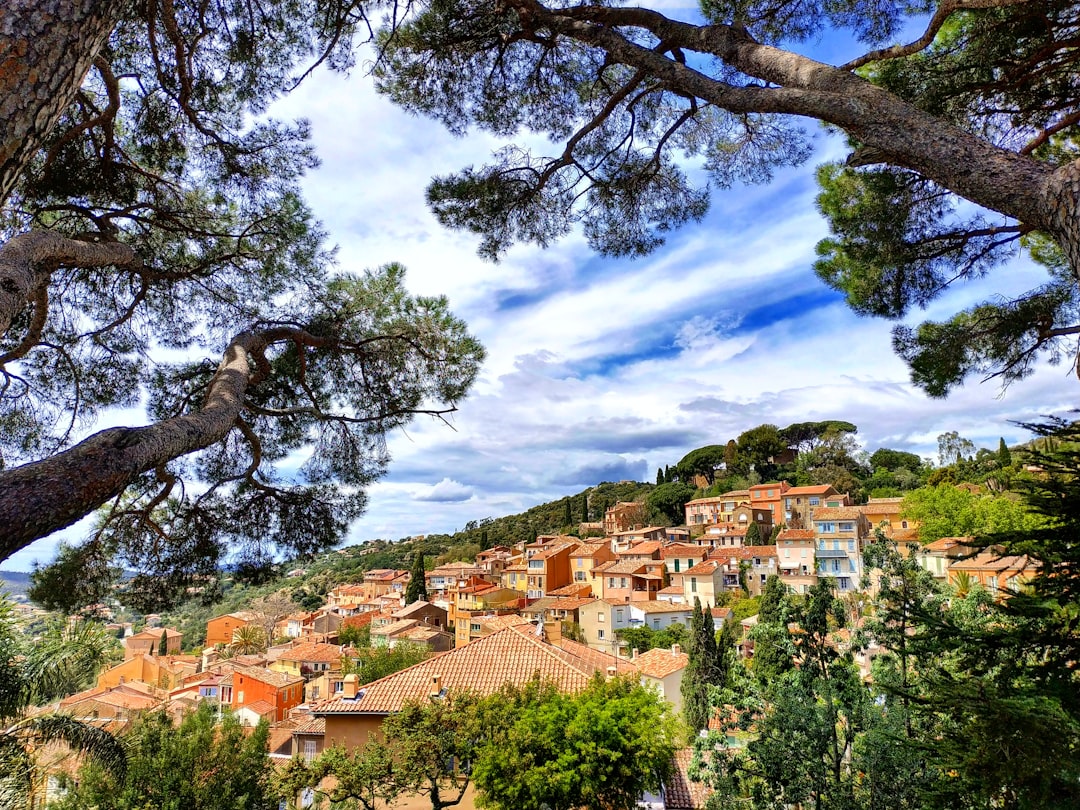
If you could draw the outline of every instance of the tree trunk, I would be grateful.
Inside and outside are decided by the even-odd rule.
[[[0,16],[0,204],[5,203],[32,156],[37,152],[65,109],[72,103],[93,61],[104,46],[131,0],[4,0]]]
[[[222,439],[231,430],[242,407],[243,395],[252,377],[248,351],[265,347],[264,336],[244,332],[232,341],[211,382],[202,410],[139,428],[112,428],[96,433],[74,447],[43,460],[0,472],[0,559],[4,559],[39,538],[70,525],[122,492],[139,474],[152,470],[175,458],[206,447]]]
[[[143,263],[130,247],[116,242],[88,242],[72,239],[48,231],[32,231],[17,236],[0,246],[0,335],[5,335],[13,320],[25,307],[36,291],[49,283],[50,274],[60,266],[100,267],[111,266],[138,267]]]

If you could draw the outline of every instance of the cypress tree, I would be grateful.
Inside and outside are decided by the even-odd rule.
[[[999,447],[997,453],[997,458],[998,466],[1004,468],[1012,465],[1011,453],[1003,437],[999,438]]]
[[[569,497],[564,498],[564,526],[571,526],[573,523],[573,519],[571,505],[571,501]]]
[[[582,523],[589,523],[588,493],[586,491],[582,496]]]
[[[666,483],[664,472],[662,468],[658,468],[657,471],[656,482],[657,486]]]
[[[718,649],[711,612],[707,607],[703,609],[699,599],[695,597],[687,652],[689,660],[683,676],[681,688],[684,716],[689,727],[694,734],[707,726],[711,710],[708,686],[713,685],[722,686],[726,680],[727,670],[722,651]]]
[[[751,522],[747,529],[744,539],[744,545],[749,546],[757,546],[764,545],[759,526],[756,522]]]
[[[405,598],[406,605],[410,605],[417,601],[427,601],[428,594],[426,590],[424,556],[424,552],[418,552],[414,558],[413,565],[410,574],[410,580],[406,589]]]
[[[168,643],[167,630],[163,629],[159,640],[158,651],[158,657],[165,657],[168,653]]]

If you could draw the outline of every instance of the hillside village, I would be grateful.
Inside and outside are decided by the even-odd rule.
[[[270,757],[284,761],[296,755],[310,761],[331,745],[358,746],[406,701],[466,688],[492,694],[507,682],[525,684],[537,673],[566,690],[579,690],[595,675],[631,675],[682,711],[681,682],[689,657],[679,644],[639,651],[623,639],[625,631],[642,628],[659,633],[678,625],[688,629],[696,602],[708,609],[715,631],[735,622],[738,654],[751,659],[756,615],[737,615],[732,603],[753,604],[773,576],[793,594],[804,594],[827,576],[840,596],[849,597],[856,623],[865,585],[863,551],[879,534],[892,540],[943,583],[977,582],[994,594],[1015,588],[1027,575],[1027,560],[987,551],[973,555],[968,538],[945,538],[919,545],[919,525],[901,516],[901,497],[873,498],[858,506],[831,485],[795,486],[777,480],[687,502],[682,526],[641,526],[645,510],[640,502],[618,502],[606,509],[601,523],[581,523],[575,535],[540,535],[535,541],[484,549],[474,559],[444,563],[424,572],[424,600],[407,601],[412,572],[400,569],[372,569],[359,581],[333,586],[318,609],[276,615],[245,609],[210,618],[202,654],[181,654],[182,634],[150,617],[149,627],[123,637],[124,660],[100,674],[94,687],[59,701],[60,710],[114,729],[143,711],[162,706],[179,717],[204,702],[230,709],[247,726],[270,722]],[[373,649],[422,648],[430,653],[423,661],[370,683],[361,683],[352,666],[360,653],[342,640],[364,633]],[[703,786],[689,783],[683,755],[678,787],[655,799],[655,807],[700,807]],[[873,645],[855,655],[864,677],[869,677]],[[850,634],[837,636],[837,643],[850,645]]]

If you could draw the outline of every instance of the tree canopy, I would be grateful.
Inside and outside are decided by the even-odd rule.
[[[104,506],[80,554],[81,564],[110,559],[138,573],[126,593],[143,607],[170,597],[198,578],[211,576],[228,548],[239,574],[259,572],[283,550],[304,554],[334,544],[365,505],[364,489],[386,469],[385,433],[422,413],[445,419],[470,388],[484,353],[443,299],[408,295],[400,265],[366,270],[336,268],[322,231],[299,196],[298,178],[314,163],[306,126],[265,119],[266,106],[315,65],[350,66],[357,32],[366,39],[375,2],[304,0],[267,6],[254,15],[245,3],[190,4],[16,0],[0,9],[0,52],[22,54],[0,78],[0,340],[0,559]],[[143,427],[111,427],[74,443],[103,409],[146,404],[150,421]],[[303,461],[299,472],[281,468],[286,458]]]
[[[963,282],[983,277],[1023,248],[1047,270],[1045,283],[1019,295],[985,301],[942,321],[895,327],[893,346],[911,367],[913,382],[939,397],[972,374],[998,377],[1005,385],[1026,376],[1038,358],[1076,357],[1070,338],[1080,332],[1080,245],[1077,123],[1080,119],[1080,93],[1074,80],[1078,4],[1069,0],[702,0],[700,17],[686,22],[647,7],[545,3],[536,0],[452,0],[422,5],[417,15],[383,39],[387,50],[376,71],[380,90],[409,111],[435,117],[457,134],[479,126],[511,141],[486,165],[435,178],[427,190],[431,207],[442,223],[479,234],[481,254],[496,258],[517,240],[545,245],[579,226],[594,249],[612,255],[639,255],[655,249],[672,229],[705,215],[711,188],[769,181],[781,167],[802,164],[812,152],[803,121],[816,120],[848,139],[848,159],[820,166],[818,206],[832,234],[819,244],[816,271],[857,313],[901,320]],[[543,133],[558,145],[546,155],[518,140],[524,131]],[[827,31],[838,65],[807,56]]]

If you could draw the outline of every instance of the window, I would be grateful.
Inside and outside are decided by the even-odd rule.
[[[818,531],[822,533],[836,533],[836,524],[832,522],[819,522],[818,525]]]
[[[775,492],[772,488],[767,491],[767,497],[771,499],[775,496]]]
[[[608,580],[608,587],[612,589],[616,587],[615,584],[615,578],[613,577],[609,577]]]
[[[816,496],[811,496],[808,501],[810,506],[818,506],[820,503],[820,498]]]
[[[603,623],[601,622],[605,622],[605,613],[601,612],[597,614],[597,621]]]
[[[575,581],[580,582],[584,582],[586,578],[584,571],[575,571]]]
[[[680,570],[680,561],[677,557],[674,561],[674,572],[678,573]]]
[[[697,581],[696,577],[692,577],[694,578],[691,578],[691,592],[697,593]]]
[[[660,628],[660,619],[658,618],[654,618],[653,621],[653,625],[654,629],[659,630]]]
[[[598,629],[597,632],[597,638],[602,641],[605,637],[605,633],[604,629]]]
[[[470,632],[480,632],[482,626],[478,623],[470,623]]]
[[[304,740],[303,749],[303,757],[306,762],[310,762],[316,757],[316,741],[312,740]]]
[[[902,522],[901,520],[901,526],[904,530],[908,528],[908,522],[907,520],[903,520]]]
[[[847,551],[851,552],[855,550],[855,541],[853,540],[848,540],[848,546]]]
[[[614,621],[621,622],[623,618],[623,609],[619,609],[614,612]]]
[[[849,533],[855,531],[854,523],[850,522],[843,522],[839,524],[839,531]]]
[[[628,581],[626,577],[621,577],[620,580],[620,585],[619,587],[624,589],[628,587]]]

